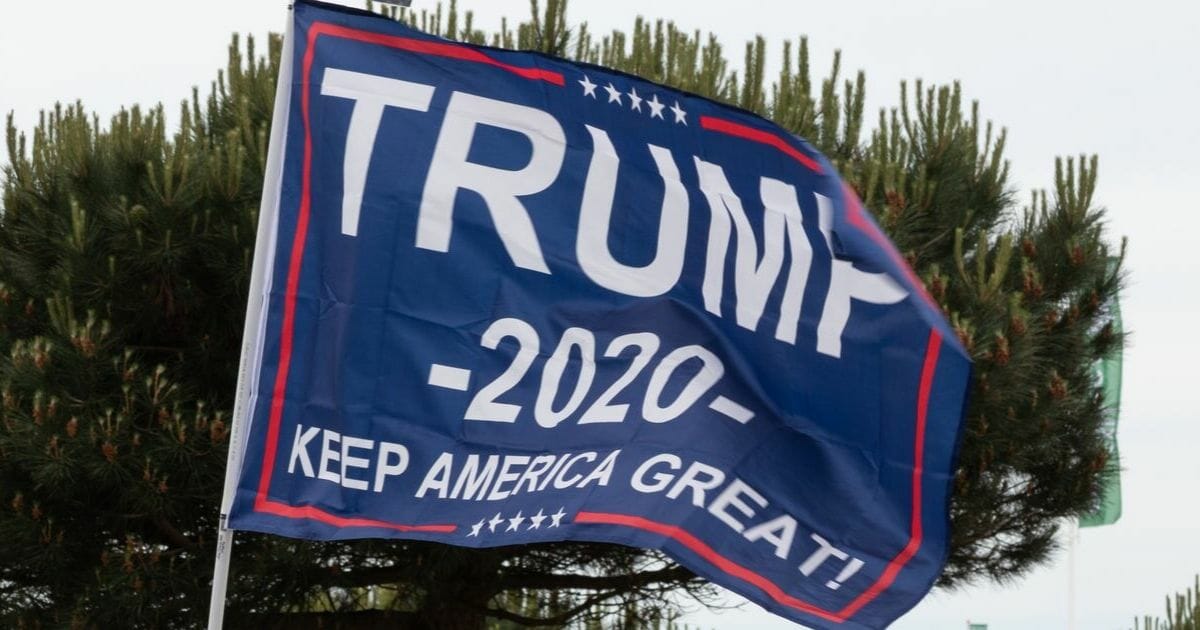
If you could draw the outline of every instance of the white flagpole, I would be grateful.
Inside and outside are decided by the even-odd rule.
[[[1077,545],[1079,532],[1078,521],[1069,524],[1068,533],[1068,563],[1067,630],[1075,630],[1076,624],[1075,612],[1076,594],[1076,559]]]
[[[229,437],[229,444],[219,522],[208,622],[208,630],[221,630],[223,622],[229,568],[233,547],[233,531],[228,528],[228,516],[234,500],[253,408],[253,395],[257,388],[257,375],[262,349],[262,329],[266,314],[266,303],[270,288],[270,269],[275,250],[275,238],[280,198],[280,183],[292,83],[293,31],[292,11],[290,4],[282,49],[256,238],[255,252],[252,266],[234,406]]]

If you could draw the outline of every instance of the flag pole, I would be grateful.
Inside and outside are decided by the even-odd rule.
[[[1079,531],[1078,521],[1069,524],[1068,533],[1068,583],[1067,606],[1067,630],[1075,630],[1076,576],[1076,556]]]
[[[280,196],[280,184],[292,79],[293,35],[292,7],[289,3],[279,69],[252,267],[251,272],[234,404],[229,435],[228,451],[220,513],[208,621],[209,630],[222,629],[230,562],[233,550],[234,533],[228,526],[228,516],[234,500],[253,408],[253,395],[257,388],[257,375],[262,349],[262,331],[270,285],[270,270],[275,248],[275,238]]]

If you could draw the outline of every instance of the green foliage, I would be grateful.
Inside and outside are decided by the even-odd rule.
[[[1135,618],[1134,630],[1200,630],[1200,574],[1195,579],[1195,584],[1188,590],[1182,593],[1175,593],[1173,601],[1171,596],[1166,596],[1166,618],[1164,619],[1147,615],[1140,619]]]
[[[9,123],[0,246],[0,387],[3,391],[0,434],[0,492],[6,507],[0,521],[0,620],[62,624],[84,619],[104,627],[124,627],[130,618],[163,628],[205,609],[212,517],[218,505],[242,315],[255,230],[279,42],[273,40],[269,56],[245,64],[236,40],[230,48],[230,65],[205,102],[196,93],[180,110],[180,130],[168,138],[162,109],[122,111],[104,128],[78,104],[44,114],[29,143]]]
[[[206,612],[214,532],[279,50],[274,38],[264,58],[234,40],[228,65],[203,100],[196,90],[180,109],[180,130],[168,134],[162,109],[121,111],[105,127],[79,104],[47,112],[28,138],[9,123],[0,238],[0,529],[0,624],[10,626],[193,627]],[[1123,342],[1108,323],[1107,307],[1119,286],[1119,274],[1108,269],[1102,213],[1092,205],[1096,158],[1059,161],[1053,195],[1038,194],[1022,213],[1015,208],[1003,154],[1005,132],[980,121],[977,105],[964,106],[958,86],[901,88],[899,107],[880,112],[876,128],[864,130],[864,76],[843,80],[837,55],[828,78],[812,79],[806,40],[785,47],[782,71],[772,79],[765,77],[765,41],[749,42],[741,69],[734,70],[717,38],[638,18],[630,31],[596,35],[567,19],[565,0],[533,5],[531,20],[486,35],[453,5],[433,13],[393,12],[396,17],[446,37],[557,54],[614,67],[761,113],[811,141],[831,159],[886,229],[950,319],[977,364],[952,509],[953,547],[943,583],[1016,576],[1046,558],[1059,520],[1086,512],[1098,498],[1098,480],[1111,468],[1100,432],[1100,394],[1089,366]],[[573,543],[479,550],[397,541],[313,543],[239,534],[230,588],[232,625],[356,627],[374,623],[400,627],[477,628],[486,624],[645,627],[675,619],[681,590],[706,602],[713,590],[657,553],[609,545]]]

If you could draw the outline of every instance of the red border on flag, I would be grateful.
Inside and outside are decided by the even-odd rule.
[[[278,368],[272,392],[265,451],[253,510],[287,518],[315,520],[339,527],[373,527],[405,532],[453,533],[458,527],[453,524],[401,524],[371,519],[342,517],[309,505],[295,506],[267,497],[274,466],[293,347],[296,300],[311,209],[312,136],[310,122],[310,82],[317,38],[323,34],[418,53],[490,65],[530,80],[544,81],[561,87],[565,83],[563,75],[549,70],[515,66],[501,62],[478,50],[457,44],[387,35],[323,22],[314,22],[308,30],[301,82],[301,107],[305,138],[300,206],[288,266]],[[910,535],[908,543],[891,561],[877,580],[866,590],[839,611],[826,610],[785,593],[777,584],[717,553],[713,548],[682,528],[631,515],[580,511],[575,518],[576,523],[624,526],[663,535],[683,545],[722,572],[758,588],[778,603],[833,622],[844,622],[888,588],[919,549],[923,539],[921,500],[925,433],[928,401],[942,341],[938,330],[931,330],[926,350],[917,400]],[[722,119],[702,116],[700,127],[774,147],[816,173],[823,173],[819,164],[774,134]],[[881,236],[861,216],[856,197],[846,201],[850,222],[878,243]],[[900,260],[900,266],[913,278],[911,270]],[[913,282],[926,300],[921,283]],[[884,249],[896,257],[894,248]]]

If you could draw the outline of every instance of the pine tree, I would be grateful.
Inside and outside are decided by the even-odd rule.
[[[1162,618],[1145,615],[1141,619],[1135,618],[1133,630],[1195,630],[1200,629],[1200,575],[1196,575],[1193,587],[1181,593],[1166,597],[1166,617]]]
[[[274,38],[263,58],[234,38],[228,63],[203,100],[198,90],[181,106],[179,130],[168,133],[163,108],[124,110],[105,125],[78,103],[46,112],[29,138],[9,123],[0,238],[0,580],[0,623],[7,626],[192,627],[205,615],[230,411],[280,45]],[[941,585],[1015,577],[1049,557],[1058,523],[1095,505],[1100,481],[1114,470],[1100,434],[1101,398],[1091,366],[1122,343],[1107,314],[1121,280],[1094,196],[1097,158],[1057,161],[1052,194],[1035,193],[1029,206],[1018,211],[1003,154],[1006,132],[980,121],[978,104],[964,105],[959,87],[901,86],[899,107],[884,111],[864,139],[864,74],[843,80],[836,54],[830,76],[815,82],[809,72],[807,41],[784,46],[784,67],[774,80],[764,76],[765,40],[747,43],[743,67],[734,70],[717,38],[638,18],[631,31],[596,36],[583,24],[569,26],[565,0],[550,0],[526,22],[486,35],[451,3],[446,12],[393,14],[430,32],[461,40],[547,52],[623,70],[757,112],[808,139],[833,160],[912,265],[976,361],[952,509],[952,551]],[[238,539],[230,588],[230,624],[259,626],[465,628],[548,625],[643,627],[675,618],[680,590],[709,602],[713,589],[658,553],[610,545],[573,543],[476,550],[395,540],[314,543],[243,534]]]

